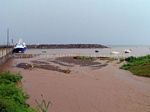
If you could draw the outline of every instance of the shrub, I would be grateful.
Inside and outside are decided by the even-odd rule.
[[[21,89],[16,87],[14,84],[8,84],[10,85],[6,84],[8,85],[3,84],[1,85],[0,86],[0,96],[4,98],[8,98],[14,100],[16,103],[25,104],[26,96],[25,98],[24,94]]]
[[[0,79],[0,85],[5,84],[5,85],[13,83],[11,81],[4,79]]]
[[[130,62],[132,62],[136,60],[137,58],[132,56],[127,58],[126,57],[125,61]]]
[[[35,110],[26,106],[16,103],[13,101],[9,99],[4,98],[0,98],[0,112],[37,112]]]
[[[0,112],[16,112],[16,108],[17,110],[15,102],[13,102],[13,101],[8,99],[0,98]]]
[[[15,83],[19,81],[21,81],[22,77],[22,76],[18,74],[14,74],[9,72],[5,72],[0,74],[0,79],[4,79]]]
[[[120,68],[123,69],[128,70],[132,72],[134,74],[140,76],[150,77],[150,55],[146,55],[148,56],[137,57],[139,58],[134,57],[130,57],[125,59],[127,62],[127,64],[125,64]]]

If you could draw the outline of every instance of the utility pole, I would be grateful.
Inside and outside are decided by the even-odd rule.
[[[7,30],[7,48],[9,45],[9,27]]]
[[[7,46],[6,51],[6,56],[8,54],[9,50],[9,27],[7,30],[7,43],[6,48]]]
[[[14,45],[14,41],[12,37],[11,42],[11,44]]]

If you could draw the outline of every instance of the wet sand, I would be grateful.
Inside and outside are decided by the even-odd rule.
[[[15,59],[10,63],[5,66],[5,70],[10,70],[13,72],[20,72],[23,77],[22,84],[23,82],[23,89],[30,95],[30,99],[28,101],[29,105],[36,106],[35,99],[41,100],[41,93],[47,101],[52,101],[52,105],[49,109],[49,112],[150,112],[150,79],[148,78],[139,77],[132,75],[129,71],[120,70],[117,64],[113,63],[110,63],[106,66],[102,67],[98,69],[94,69],[90,66],[82,66],[74,64],[73,66],[64,66],[58,63],[52,63],[55,65],[62,66],[71,70],[71,74],[67,74],[56,71],[35,68],[31,70],[28,70],[15,67],[18,63],[29,62],[34,59]]]

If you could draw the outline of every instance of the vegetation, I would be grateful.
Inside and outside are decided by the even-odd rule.
[[[39,103],[36,99],[35,101],[37,104],[37,108],[38,112],[47,112],[51,103],[52,106],[52,103],[50,101],[48,102],[47,103],[43,97],[43,95],[41,95],[42,97],[42,101],[40,102]]]
[[[13,74],[9,72],[4,72],[6,73],[0,73],[0,112],[36,112],[36,110],[32,109],[32,107],[31,109],[27,103],[26,105],[27,96],[23,91],[22,89],[17,86],[17,83],[21,81],[22,78],[23,77],[18,74]]]
[[[134,57],[130,57],[125,59],[126,62],[127,60],[127,64],[125,64],[120,68],[131,71],[132,73],[139,76],[150,77],[150,55],[146,55],[148,56],[137,57],[139,58]]]
[[[18,74],[14,74],[9,72],[3,72],[5,73],[0,73],[0,112],[47,112],[50,104],[52,103],[48,102],[48,103],[44,100],[44,98],[40,104],[36,99],[36,101],[38,108],[36,109],[31,108],[26,102],[26,101],[28,97],[28,95],[23,92],[22,87],[21,89],[18,85],[18,82],[20,82],[22,78],[22,76]],[[43,95],[42,97],[43,98]]]

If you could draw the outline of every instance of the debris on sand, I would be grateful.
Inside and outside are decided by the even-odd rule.
[[[78,56],[74,56],[76,57],[62,57],[56,58],[56,61],[58,61],[68,64],[78,65],[84,67],[91,67],[97,69],[104,67],[105,67],[109,64],[98,62],[96,58],[92,57]]]
[[[95,53],[99,53],[99,51],[97,50],[95,50]]]
[[[71,70],[67,69],[61,69],[60,67],[51,65],[50,64],[46,65],[40,65],[34,64],[34,67],[37,68],[48,70],[56,71],[68,74],[71,73]]]
[[[49,62],[60,65],[60,66],[73,67],[74,67],[74,65],[65,63],[60,61],[54,60],[53,61],[49,61]]]
[[[38,54],[27,54],[17,53],[19,54],[14,54],[13,57],[16,58],[32,58],[40,55]]]
[[[29,61],[31,62],[31,64],[27,63],[21,63],[17,65],[17,67],[27,69],[37,68],[42,69],[48,70],[55,71],[68,74],[71,73],[71,70],[67,68],[75,67],[73,66],[78,65],[84,67],[89,67],[95,70],[98,69],[105,67],[109,64],[108,63],[100,62],[99,62],[97,58],[92,57],[80,56],[77,56],[73,57],[59,57],[59,58],[43,60],[43,59]]]
[[[88,57],[59,57],[61,58],[56,58],[57,61],[60,61],[65,63],[78,65],[83,66],[89,66],[102,64],[100,62],[96,62],[94,58]]]
[[[32,61],[32,62],[36,62],[36,63],[33,63],[33,64],[29,64],[29,63],[20,63],[15,66],[19,68],[28,69],[30,70],[34,68],[46,69],[45,70],[52,70],[52,71],[58,71],[59,72],[68,74],[71,73],[71,70],[68,69],[62,69],[59,67],[58,66],[50,65],[50,64],[43,64],[43,63],[40,63],[38,61],[37,62],[36,61]],[[37,63],[38,62],[38,63]]]
[[[38,64],[46,64],[44,65],[50,64],[48,62],[36,60],[34,60],[30,62],[33,62],[31,63]]]
[[[33,69],[35,67],[31,64],[27,63],[20,63],[16,65],[16,67],[26,69]]]
[[[92,61],[96,59],[94,57],[84,56],[76,56],[74,57],[73,58],[73,59],[82,60],[91,60]]]

